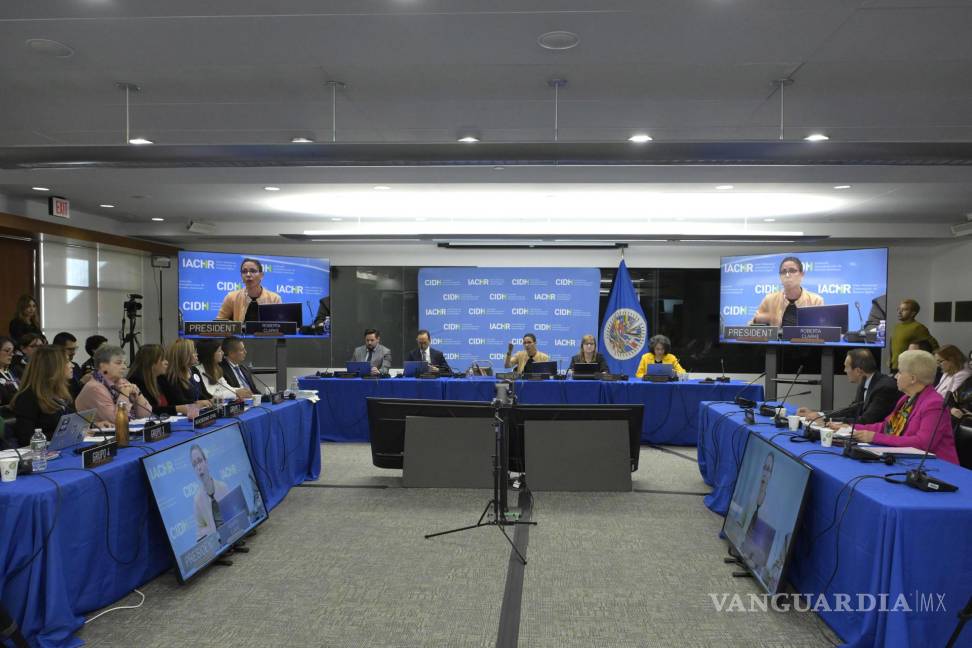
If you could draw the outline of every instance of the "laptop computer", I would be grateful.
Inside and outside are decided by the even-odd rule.
[[[642,380],[657,382],[663,382],[676,380],[674,365],[666,363],[650,363]]]
[[[597,363],[575,363],[573,366],[573,372],[575,376],[580,375],[592,375],[598,373],[600,365]]]
[[[217,502],[222,522],[216,526],[222,544],[226,545],[236,540],[247,529],[249,518],[249,512],[241,486],[237,486]]]
[[[282,303],[280,304],[264,304],[258,305],[258,316],[260,321],[275,322],[295,322],[298,329],[302,326],[302,305],[298,303]]]
[[[848,305],[842,304],[843,305],[817,306],[810,306],[797,309],[797,324],[800,326],[811,327],[840,327],[842,333],[846,333],[848,329]]]
[[[350,361],[346,363],[346,371],[353,374],[356,374],[360,377],[366,377],[371,375],[371,363],[366,361]]]
[[[55,429],[47,449],[57,451],[80,444],[84,440],[85,432],[92,427],[96,414],[95,408],[61,416]]]
[[[535,362],[530,366],[524,368],[524,374],[530,376],[541,376],[539,375],[551,376],[556,375],[558,370],[558,366],[556,361],[548,361],[546,362]]]
[[[428,364],[424,361],[404,361],[404,370],[403,375],[406,377],[416,377],[424,373],[428,370]]]

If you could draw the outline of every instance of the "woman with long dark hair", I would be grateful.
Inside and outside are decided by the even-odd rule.
[[[63,348],[50,346],[42,346],[35,351],[21,381],[21,386],[9,405],[16,418],[14,429],[19,447],[28,445],[35,429],[40,428],[48,439],[50,440],[61,416],[75,411],[68,386],[68,380],[72,373],[73,368]]]
[[[160,386],[159,379],[167,373],[169,365],[164,348],[157,344],[145,344],[137,352],[128,374],[128,380],[137,386],[141,393],[152,407],[152,411],[156,414],[185,414],[187,410],[187,405],[172,405],[167,399]]]
[[[34,333],[41,335],[38,306],[36,301],[31,295],[23,294],[18,299],[15,314],[9,325],[9,332],[12,339],[19,341],[25,333]]]

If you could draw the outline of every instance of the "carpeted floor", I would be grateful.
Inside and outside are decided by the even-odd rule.
[[[294,489],[249,542],[250,553],[235,556],[233,567],[212,567],[183,587],[170,572],[141,587],[147,598],[140,609],[116,611],[93,621],[79,635],[90,646],[332,646],[337,647],[496,646],[511,550],[498,530],[490,527],[428,540],[422,534],[474,523],[491,495],[488,491],[403,489],[399,472],[373,468],[367,444],[324,444],[322,477],[318,483]],[[758,592],[753,580],[731,578],[732,566],[723,564],[725,545],[718,537],[722,519],[705,509],[700,494],[707,491],[699,476],[692,447],[643,448],[633,493],[535,493],[532,514],[539,525],[530,529],[520,598],[507,595],[506,620],[519,599],[519,646],[617,646],[832,646],[837,640],[817,617],[807,613],[717,612],[709,594]],[[139,597],[133,594],[117,604],[135,604]]]

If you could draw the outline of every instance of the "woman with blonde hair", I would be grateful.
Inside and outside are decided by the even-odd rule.
[[[193,340],[181,338],[173,342],[166,352],[165,358],[168,362],[168,368],[166,373],[158,378],[160,390],[169,404],[174,406],[194,404],[204,407],[212,406],[212,397],[206,389],[200,376],[193,368],[198,362],[198,358]]]
[[[572,357],[570,367],[571,371],[575,370],[575,365],[580,364],[597,364],[598,367],[594,373],[606,373],[609,371],[606,360],[602,354],[597,351],[597,343],[593,335],[587,334],[582,337],[580,343],[580,352]]]
[[[43,346],[36,349],[21,379],[20,388],[11,401],[10,407],[16,418],[14,429],[18,445],[22,447],[28,445],[35,429],[40,428],[50,441],[61,416],[75,411],[68,386],[68,380],[72,375],[73,367],[63,347]]]

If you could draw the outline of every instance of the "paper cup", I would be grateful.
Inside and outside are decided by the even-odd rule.
[[[255,406],[260,405],[262,401],[262,397],[261,394],[253,394],[252,399],[253,405]]]
[[[0,459],[0,479],[3,482],[11,482],[16,480],[19,461],[19,459],[15,457],[6,458]]]
[[[821,429],[820,437],[821,439],[821,445],[824,447],[831,447],[833,443],[834,430],[826,427]]]
[[[801,417],[797,415],[789,415],[787,418],[790,431],[795,431],[799,430],[800,425],[801,421]]]

